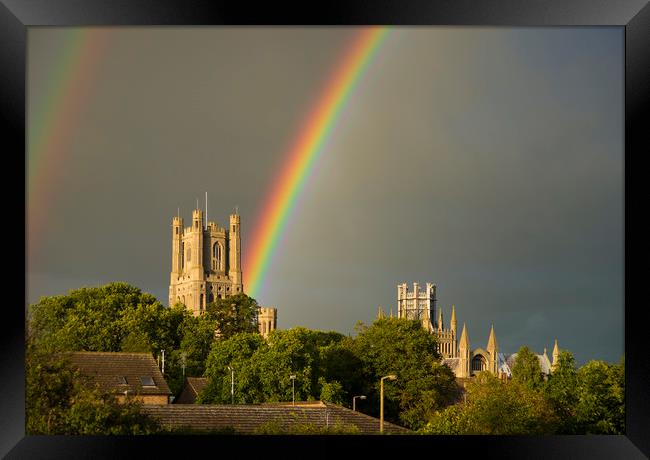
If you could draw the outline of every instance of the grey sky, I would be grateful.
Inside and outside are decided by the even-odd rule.
[[[398,282],[435,282],[446,322],[455,303],[459,324],[467,323],[472,347],[485,346],[492,322],[501,351],[514,352],[524,343],[540,353],[556,339],[582,362],[589,359],[619,360],[623,350],[623,28],[451,28],[393,28],[352,96],[295,209],[258,302],[277,307],[279,328],[298,326],[352,333],[356,321],[372,322],[379,306],[395,308]],[[241,213],[244,253],[265,196],[302,122],[356,31],[352,28],[112,28],[66,152],[59,180],[46,188],[48,210],[28,209],[28,217],[46,211],[47,224],[36,252],[27,252],[28,302],[80,287],[122,279],[166,302],[171,262],[170,224],[178,206],[187,220],[197,199],[209,194],[209,218],[223,225],[236,205]],[[28,36],[28,123],[34,122],[61,54],[65,29],[30,28]]]

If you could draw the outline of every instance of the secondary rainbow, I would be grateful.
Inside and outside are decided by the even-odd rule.
[[[101,29],[74,28],[65,31],[57,61],[48,78],[50,83],[39,100],[32,104],[28,104],[29,110],[28,116],[27,181],[28,247],[31,254],[38,252],[38,247],[47,233],[44,229],[52,203],[61,184],[65,182],[65,166],[83,111],[92,92],[99,61],[102,57],[108,33]]]
[[[365,71],[388,33],[388,29],[383,27],[369,27],[361,30],[347,49],[306,120],[303,126],[288,152],[280,176],[269,194],[269,199],[262,208],[262,212],[253,227],[253,237],[243,267],[248,294],[254,297],[258,296],[280,238],[294,209],[296,201],[337,122],[350,97]]]

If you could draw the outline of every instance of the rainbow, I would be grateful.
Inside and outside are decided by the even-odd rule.
[[[59,58],[49,77],[49,84],[38,104],[29,105],[29,114],[27,157],[27,214],[28,224],[27,245],[31,255],[38,251],[38,244],[42,242],[51,202],[55,197],[56,189],[55,185],[64,179],[66,158],[69,153],[73,138],[94,83],[94,76],[98,70],[98,60],[102,57],[108,32],[104,29],[75,28],[66,30]]]
[[[352,93],[387,34],[389,29],[382,27],[363,28],[345,53],[322,92],[306,121],[288,152],[282,168],[279,180],[275,181],[260,215],[253,227],[251,250],[247,253],[243,266],[248,279],[244,282],[249,295],[253,297],[258,296],[280,238],[295,207],[296,200],[310,175],[322,151]]]

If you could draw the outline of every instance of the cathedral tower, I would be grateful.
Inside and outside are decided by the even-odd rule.
[[[398,285],[398,294],[397,317],[399,318],[420,320],[424,328],[431,333],[434,330],[433,323],[435,320],[436,298],[436,286],[432,283],[426,283],[426,288],[422,290],[416,281],[413,285],[413,290],[409,291],[406,283]]]
[[[172,264],[170,276],[169,299],[169,306],[179,303],[183,304],[196,315],[202,313],[208,304],[218,298],[223,298],[243,292],[241,264],[241,243],[240,216],[236,214],[230,215],[230,225],[228,229],[220,227],[214,222],[204,223],[203,210],[195,209],[192,213],[192,225],[184,229],[182,217],[177,216],[172,219]]]

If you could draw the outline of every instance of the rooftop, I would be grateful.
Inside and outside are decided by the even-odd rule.
[[[151,353],[94,352],[75,352],[67,354],[73,366],[79,369],[81,374],[91,379],[92,383],[97,383],[102,391],[123,394],[127,391],[131,394],[150,395],[170,395],[171,392]]]
[[[333,404],[320,401],[311,402],[281,403],[270,403],[255,405],[205,405],[189,404],[155,405],[145,406],[143,410],[148,414],[158,419],[165,428],[187,428],[199,431],[221,430],[231,427],[238,434],[252,434],[264,425],[270,423],[276,424],[282,429],[307,424],[314,425],[322,428],[340,425],[352,425],[358,428],[361,434],[379,434],[379,419]],[[409,434],[409,430],[388,422],[384,422],[384,433],[401,434]]]

